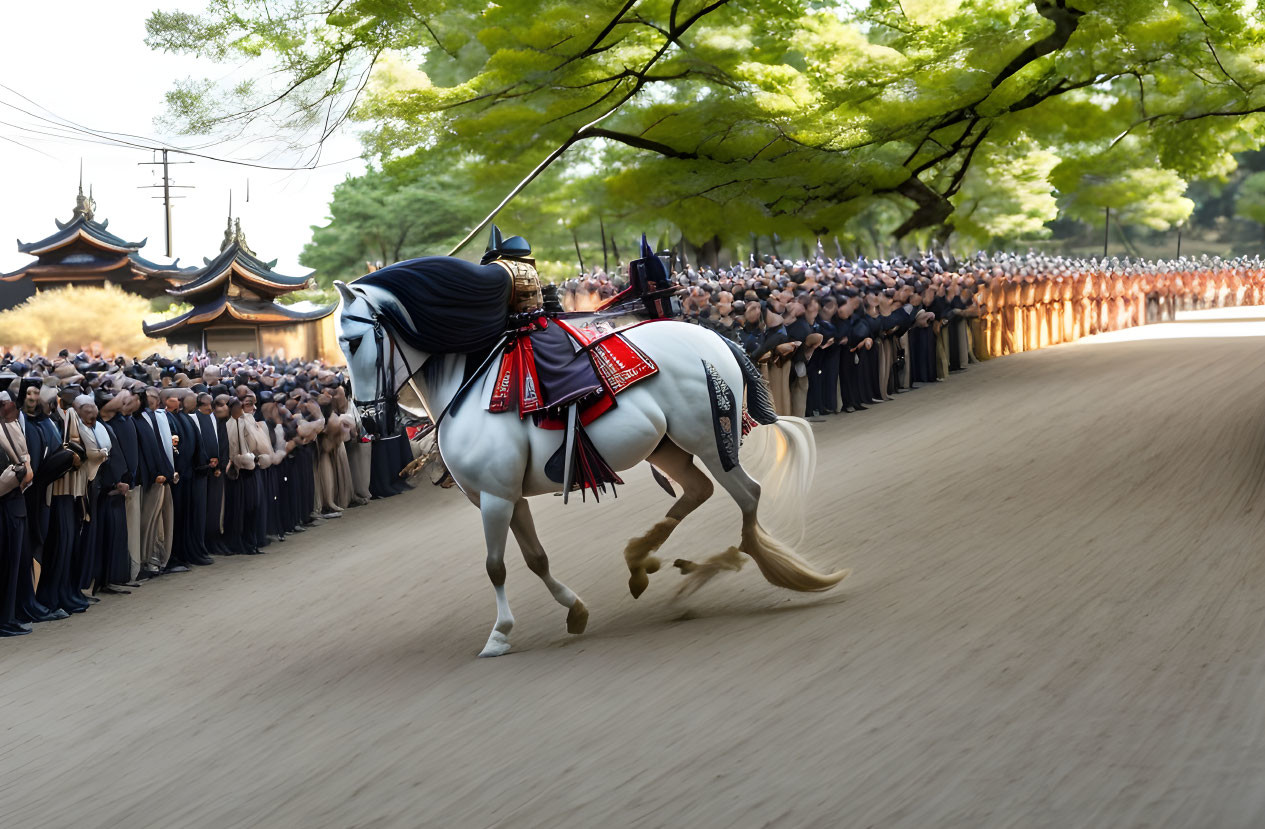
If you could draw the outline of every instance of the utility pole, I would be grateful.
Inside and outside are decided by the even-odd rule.
[[[156,196],[152,198],[162,198],[164,202],[165,218],[166,257],[172,257],[172,199],[185,197],[171,195],[171,189],[196,189],[190,185],[175,185],[171,183],[168,166],[176,164],[192,164],[192,161],[180,161],[168,162],[168,149],[161,149],[161,161],[155,161],[138,163],[138,166],[157,166],[161,164],[163,181],[161,185],[141,186],[137,189],[163,189],[162,197]]]
[[[1181,259],[1181,247],[1183,226],[1184,222],[1178,222],[1176,226],[1177,232],[1177,237],[1176,258]]]

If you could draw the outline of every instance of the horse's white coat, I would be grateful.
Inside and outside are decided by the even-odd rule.
[[[496,373],[490,370],[450,409],[439,430],[438,441],[442,459],[459,487],[482,511],[489,575],[496,591],[497,621],[481,656],[493,656],[507,652],[513,620],[504,589],[504,549],[508,530],[513,528],[528,562],[561,604],[588,617],[575,593],[548,574],[548,562],[536,536],[524,497],[560,491],[562,486],[546,477],[544,465],[560,446],[564,432],[541,429],[511,413],[490,413],[486,408]],[[761,488],[740,466],[724,471],[717,448],[704,361],[712,365],[741,402],[744,387],[742,369],[727,346],[716,334],[689,324],[667,321],[632,328],[624,335],[659,365],[658,373],[621,392],[616,406],[585,429],[590,439],[612,469],[627,470],[650,456],[665,438],[698,459],[739,504],[746,524],[754,525]],[[377,352],[371,325],[345,319],[347,313],[371,319],[375,309],[396,300],[378,286],[340,286],[344,304],[339,319],[339,338],[348,361],[355,398],[369,399],[394,392],[407,382],[409,364],[428,411],[437,416],[452,400],[461,385],[466,355],[426,355],[396,339],[397,359],[391,369],[395,389],[377,389]],[[440,372],[419,371],[428,358],[445,361]],[[811,478],[812,439],[804,423],[809,456],[808,474]],[[787,463],[790,453],[782,453],[776,460]],[[349,345],[361,337],[354,354]]]

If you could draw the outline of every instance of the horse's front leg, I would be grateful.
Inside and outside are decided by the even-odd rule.
[[[520,499],[516,504],[511,525],[527,565],[544,583],[557,602],[568,608],[567,627],[569,633],[579,634],[584,632],[588,619],[588,612],[584,604],[572,590],[551,575],[549,560],[536,532],[527,499]]]
[[[509,637],[514,621],[505,592],[505,576],[504,553],[509,527],[514,511],[514,502],[481,492],[479,502],[487,551],[486,568],[495,591],[497,608],[497,620],[480,657],[492,657],[502,655],[510,649]]]

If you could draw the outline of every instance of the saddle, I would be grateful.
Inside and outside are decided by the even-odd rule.
[[[609,482],[612,486],[624,483],[591,444],[583,429],[617,405],[617,395],[659,371],[657,365],[621,333],[622,329],[603,332],[591,327],[576,327],[562,319],[538,316],[512,334],[502,354],[487,410],[495,413],[517,411],[520,419],[530,416],[537,427],[549,430],[567,430],[562,446],[546,464],[545,471],[551,480],[564,484],[564,498],[573,489],[592,490],[596,500]]]
[[[592,490],[596,501],[609,483],[612,487],[623,482],[585,435],[584,428],[617,405],[616,396],[659,370],[653,361],[619,332],[635,326],[679,314],[679,304],[666,267],[642,237],[642,258],[630,264],[630,288],[613,299],[604,310],[640,301],[645,320],[620,329],[575,326],[565,320],[553,286],[541,286],[528,243],[520,237],[504,238],[495,225],[482,264],[499,266],[507,271],[511,281],[509,325],[487,410],[496,413],[517,411],[520,419],[530,416],[539,428],[565,431],[561,446],[545,465],[546,476],[563,486],[564,504],[573,490]]]

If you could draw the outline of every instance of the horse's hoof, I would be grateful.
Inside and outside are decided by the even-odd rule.
[[[658,572],[661,567],[661,563],[660,559],[654,556],[648,556],[643,562],[643,569],[648,574],[653,574]]]
[[[499,632],[494,631],[489,638],[484,648],[479,655],[480,658],[487,658],[503,655],[510,650],[510,645],[507,636]]]
[[[629,587],[632,597],[635,599],[642,595],[649,585],[649,580],[645,570],[638,570],[631,575],[629,581]]]
[[[581,634],[585,631],[587,624],[589,615],[587,609],[581,600],[578,597],[570,609],[567,618],[567,629],[570,634]]]

